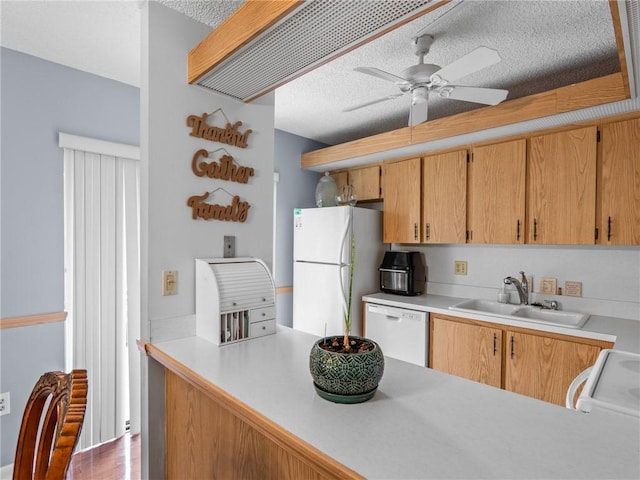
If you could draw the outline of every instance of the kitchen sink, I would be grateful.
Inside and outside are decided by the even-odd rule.
[[[452,310],[466,311],[473,313],[480,313],[492,315],[506,315],[508,316],[514,313],[521,306],[510,304],[506,304],[488,300],[476,299],[471,299],[449,307]]]
[[[571,328],[581,328],[591,315],[578,312],[553,310],[527,305],[521,305],[505,304],[489,300],[475,299],[470,299],[448,307],[451,310],[487,315],[498,317],[566,327]]]
[[[528,306],[519,308],[511,315],[527,320],[539,322],[547,324],[558,325],[573,328],[578,328],[582,327],[589,317],[591,315],[578,312],[560,311],[556,310],[542,309],[535,307]]]

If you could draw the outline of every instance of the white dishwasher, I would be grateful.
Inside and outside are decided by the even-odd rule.
[[[426,367],[428,362],[428,316],[426,312],[375,304],[367,303],[366,314],[366,337],[377,342],[380,346],[384,355],[415,364]]]

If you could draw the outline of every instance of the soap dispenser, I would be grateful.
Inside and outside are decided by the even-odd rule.
[[[502,284],[501,288],[498,295],[498,302],[501,303],[508,304],[510,299],[510,294],[507,292],[505,284]]]

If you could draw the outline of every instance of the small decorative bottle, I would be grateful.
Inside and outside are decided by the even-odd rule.
[[[337,186],[333,178],[329,174],[328,172],[325,172],[325,176],[321,177],[316,187],[315,195],[317,207],[328,207],[337,205]]]

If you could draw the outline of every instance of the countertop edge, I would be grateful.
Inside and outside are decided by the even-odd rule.
[[[509,326],[550,333],[615,343],[614,349],[629,351],[635,353],[640,353],[640,343],[638,339],[640,328],[640,321],[592,315],[582,328],[569,328],[539,323],[514,320],[496,316],[470,313],[449,309],[449,306],[469,299],[465,298],[429,294],[411,297],[402,296],[383,293],[372,293],[362,297],[363,302],[371,303],[415,310],[492,323],[500,325]],[[626,332],[630,325],[637,330],[634,332]]]

